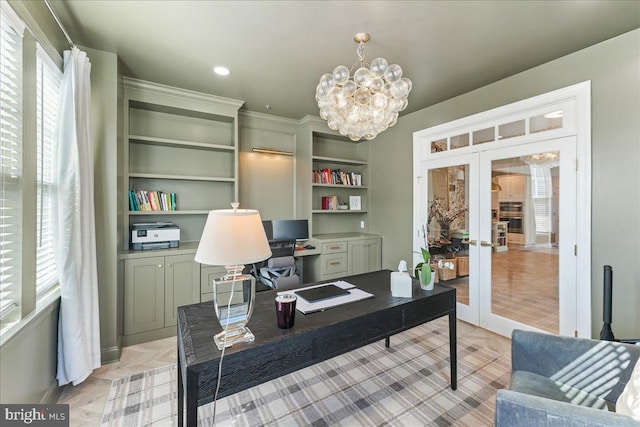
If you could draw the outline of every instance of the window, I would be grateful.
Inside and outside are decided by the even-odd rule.
[[[552,199],[551,171],[549,167],[530,165],[531,174],[532,200],[534,213],[536,233],[552,233],[551,205]]]
[[[37,249],[36,286],[37,297],[41,296],[58,283],[56,269],[53,234],[52,199],[55,174],[56,136],[56,128],[58,108],[58,100],[61,77],[61,72],[38,44],[37,57],[37,97],[36,101],[37,115],[37,222],[36,245]]]
[[[21,290],[22,230],[22,35],[25,27],[5,2],[1,2],[0,8],[0,180],[0,327],[20,318],[20,294]]]

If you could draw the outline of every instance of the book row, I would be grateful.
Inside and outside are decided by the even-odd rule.
[[[160,191],[134,190],[129,190],[129,195],[130,211],[176,211],[176,193],[167,193]]]
[[[315,184],[334,184],[352,186],[362,186],[362,177],[360,173],[354,172],[344,172],[339,169],[332,170],[328,168],[320,170],[313,170],[312,182]]]
[[[339,204],[337,196],[323,196],[321,200],[322,205],[321,209],[324,210],[338,210],[339,208]]]

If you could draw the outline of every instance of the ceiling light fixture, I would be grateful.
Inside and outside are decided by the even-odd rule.
[[[563,117],[563,111],[561,110],[557,110],[559,111],[555,111],[544,114],[544,117],[548,119],[561,118]]]
[[[320,111],[320,117],[327,122],[328,126],[355,141],[363,139],[370,140],[397,122],[398,113],[406,108],[408,104],[407,98],[412,86],[411,80],[402,76],[402,68],[396,64],[389,65],[385,58],[376,58],[370,64],[365,61],[364,45],[370,38],[369,33],[357,33],[353,38],[358,45],[356,52],[359,59],[350,69],[343,65],[337,66],[332,73],[323,75],[316,89],[316,98]],[[352,77],[350,72],[356,69]]]
[[[222,66],[215,66],[213,69],[213,71],[217,74],[221,76],[226,76],[230,74],[230,70],[226,67]]]
[[[491,191],[494,192],[502,191],[502,187],[496,182],[496,178],[493,178],[491,184]]]
[[[548,152],[526,156],[520,157],[520,160],[526,164],[536,166],[552,168],[560,166],[560,155],[559,151],[554,151],[552,152]]]

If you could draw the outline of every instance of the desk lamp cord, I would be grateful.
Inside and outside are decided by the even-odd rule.
[[[223,347],[219,363],[216,388],[214,396],[213,407],[213,416],[212,421],[215,425],[215,423],[217,400],[221,380],[222,364],[226,348],[227,335],[226,332],[229,323],[230,315],[230,309],[231,303],[233,299],[233,294],[235,289],[236,279],[236,275],[233,276],[232,284],[231,293],[227,307],[227,316],[225,324],[223,328],[225,332],[224,337],[223,343]]]

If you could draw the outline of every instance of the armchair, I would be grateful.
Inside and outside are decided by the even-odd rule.
[[[518,330],[512,333],[512,370],[510,388],[497,391],[495,421],[495,426],[639,426],[638,421],[628,416],[614,413],[615,404],[629,378],[640,355],[640,346],[607,341],[557,336]]]

